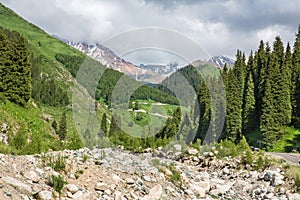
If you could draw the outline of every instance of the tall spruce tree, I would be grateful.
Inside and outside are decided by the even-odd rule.
[[[298,27],[298,31],[296,35],[296,38],[294,44],[294,49],[292,57],[293,61],[292,75],[292,94],[293,94],[291,99],[292,109],[292,113],[293,118],[292,123],[295,127],[300,127],[300,114],[299,95],[299,91],[300,63],[300,24]]]
[[[58,133],[59,137],[61,140],[65,140],[67,133],[67,119],[65,111],[64,113],[63,111],[62,115],[59,125],[59,129]]]
[[[252,51],[251,53],[248,60],[247,67],[247,72],[243,97],[242,118],[243,116],[242,122],[243,120],[243,127],[242,129],[244,134],[248,133],[252,131],[256,128],[257,123],[255,113],[256,115],[255,107],[255,103],[254,86],[254,82],[252,73],[254,72],[252,71],[253,65],[253,58]]]
[[[238,140],[242,132],[242,112],[241,114],[242,108],[241,93],[237,78],[233,70],[234,69],[230,70],[229,69],[228,76],[228,84],[226,90],[227,103],[226,112],[226,133],[222,136],[234,142]]]
[[[101,125],[100,136],[107,136],[107,117],[105,112],[102,116],[101,123]]]
[[[27,103],[31,96],[31,64],[29,58],[29,54],[27,41],[20,34],[15,31],[10,31],[0,28],[0,87],[0,91],[11,101],[18,104],[23,106]]]

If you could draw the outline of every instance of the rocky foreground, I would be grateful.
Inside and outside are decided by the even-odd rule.
[[[192,148],[187,151],[194,156],[184,156],[179,152],[171,152],[165,153],[158,150],[154,152],[135,154],[118,149],[96,149],[90,150],[85,148],[74,151],[50,152],[46,154],[21,156],[6,155],[0,154],[0,199],[39,199],[43,200],[58,199],[113,199],[117,200],[136,199],[158,199],[266,199],[283,199],[300,199],[300,195],[291,192],[293,181],[284,176],[286,172],[280,167],[268,169],[261,172],[243,169],[238,159],[227,158],[220,160],[216,159],[210,152],[200,156],[196,156],[197,150]],[[53,188],[58,187],[49,184],[49,179],[52,175],[56,177],[63,176],[66,183],[62,186],[61,194]],[[65,159],[57,161],[61,154]]]

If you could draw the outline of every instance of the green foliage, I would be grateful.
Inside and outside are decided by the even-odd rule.
[[[83,154],[82,156],[83,162],[86,162],[88,160],[89,156],[87,154]]]
[[[42,154],[41,164],[43,167],[47,166],[52,168],[53,169],[58,172],[65,171],[63,172],[67,172],[68,168],[66,161],[66,159],[63,155],[59,154],[57,156],[49,154],[44,154],[43,156]]]
[[[13,138],[11,142],[11,145],[18,150],[20,150],[25,147],[25,146],[27,143],[27,130],[23,128],[20,128],[16,135]]]
[[[64,112],[63,111],[62,115],[59,125],[59,129],[58,133],[60,140],[65,140],[67,133],[67,122],[66,113]]]
[[[108,132],[106,131],[108,131],[107,128],[107,117],[105,112],[102,116],[101,122],[101,126],[100,135],[103,136],[107,136]]]
[[[238,152],[236,144],[231,141],[231,140],[226,139],[224,140],[223,140],[215,146],[218,151],[219,152],[217,156],[221,158],[231,156],[231,157],[235,157],[239,155]]]
[[[11,31],[4,29],[0,27],[0,78],[0,92],[5,94],[6,98],[12,102],[24,106],[29,100],[31,96],[31,91],[32,87],[31,82],[31,65],[29,57],[28,43],[24,37],[15,31]]]
[[[48,181],[47,183],[51,188],[52,186],[54,190],[60,194],[62,193],[63,186],[64,187],[67,183],[64,179],[64,177],[60,175],[56,176],[54,175],[52,175],[48,177]]]
[[[79,135],[76,131],[74,131],[67,137],[67,141],[65,147],[66,148],[72,150],[76,150],[81,148],[84,147],[83,143]]]
[[[74,77],[76,77],[77,71],[79,70],[80,66],[83,62],[84,58],[83,56],[74,56],[60,53],[56,53],[55,56],[56,60],[62,63],[69,71],[73,76]]]

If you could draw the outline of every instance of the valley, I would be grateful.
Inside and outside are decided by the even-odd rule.
[[[300,166],[300,24],[292,41],[286,42],[277,34],[272,43],[262,40],[257,42],[257,48],[246,53],[238,48],[234,59],[226,56],[212,56],[207,62],[199,58],[183,67],[174,60],[161,64],[141,63],[135,64],[124,59],[100,43],[65,39],[55,34],[51,34],[17,14],[16,12],[0,3],[0,199],[39,199],[43,200],[60,199],[68,200],[99,199],[115,200],[138,199],[260,199],[295,200],[300,198]],[[171,41],[165,35],[163,43],[177,48],[184,46],[180,41]]]

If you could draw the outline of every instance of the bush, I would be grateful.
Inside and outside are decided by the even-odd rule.
[[[60,154],[58,156],[50,155],[44,155],[42,158],[42,165],[45,166],[43,167],[48,166],[52,168],[56,171],[58,172],[62,171],[66,172],[67,170],[66,158]]]
[[[224,140],[223,140],[218,144],[216,144],[216,147],[219,153],[218,152],[218,157],[222,158],[225,157],[231,156],[232,157],[236,157],[238,154],[237,146],[231,141],[226,139]]]
[[[48,177],[48,181],[47,184],[52,187],[53,187],[54,190],[60,194],[61,194],[63,188],[66,183],[67,185],[67,182],[65,181],[63,176],[59,175],[60,176],[50,175],[52,176]]]

